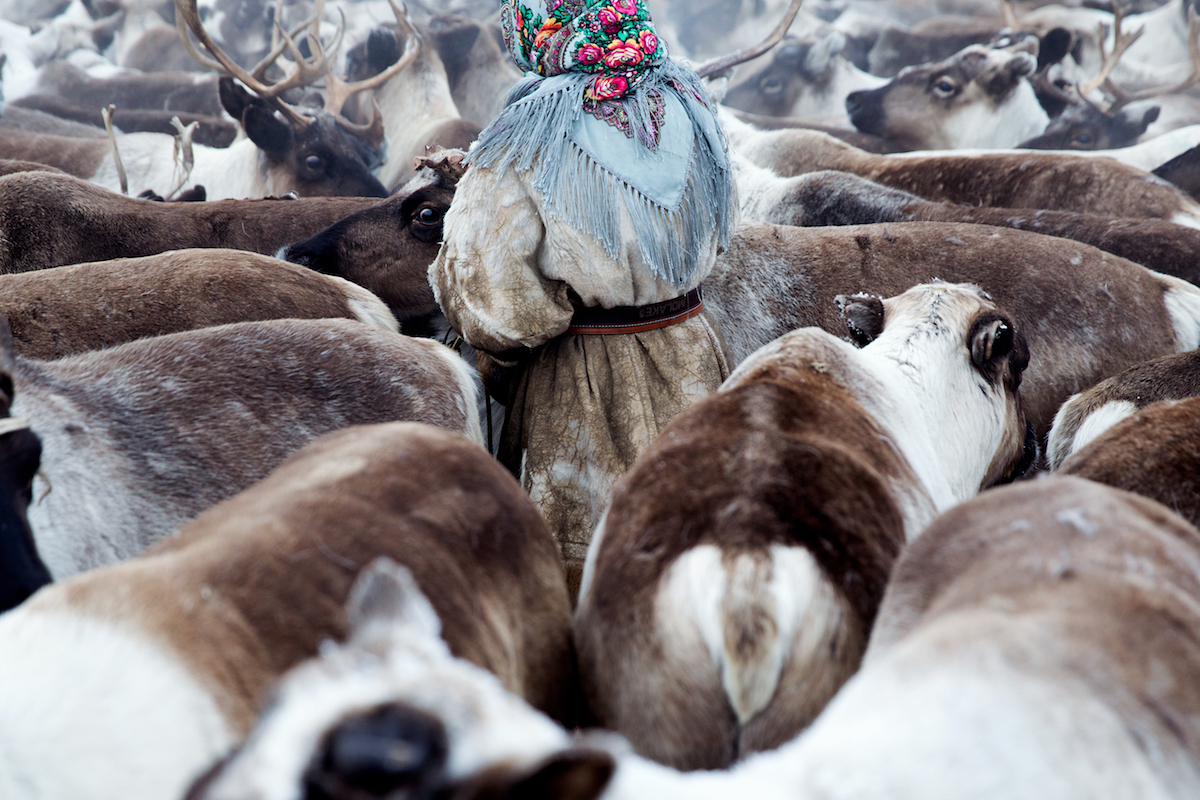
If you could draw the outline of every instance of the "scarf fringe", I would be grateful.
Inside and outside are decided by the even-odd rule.
[[[664,207],[613,174],[569,137],[583,110],[583,94],[593,75],[572,76],[552,91],[534,92],[545,79],[535,76],[526,77],[511,90],[505,108],[474,145],[467,161],[499,172],[511,166],[520,171],[533,171],[533,184],[543,195],[548,213],[574,227],[594,235],[612,258],[619,256],[621,208],[629,210],[643,260],[655,277],[681,289],[692,282],[706,243],[715,229],[719,248],[729,247],[734,211],[732,181],[725,138],[710,108],[700,99],[705,93],[695,72],[669,59],[623,101],[635,138],[650,150],[655,135],[649,91],[672,93],[680,99],[691,120],[694,133],[683,195],[676,208]],[[679,92],[671,82],[683,86]]]

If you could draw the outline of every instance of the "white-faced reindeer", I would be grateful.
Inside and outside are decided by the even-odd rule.
[[[914,150],[1011,147],[1042,132],[1050,121],[1026,78],[1036,70],[1037,60],[1023,41],[1007,49],[973,44],[943,62],[906,68],[890,82],[875,89],[855,91],[846,97],[845,106],[851,122],[860,131],[886,137]]]
[[[396,63],[372,80],[375,87],[373,99],[385,130],[387,159],[379,171],[379,179],[391,192],[405,182],[415,158],[424,157],[430,147],[467,149],[481,129],[477,122],[463,118],[454,99],[446,69],[437,50],[429,41],[432,32],[418,30],[406,15],[397,10],[398,36],[404,40],[404,53]]]
[[[829,31],[823,36],[812,35],[784,41],[768,62],[732,84],[722,100],[724,105],[751,113],[784,117],[796,117],[847,127],[850,123],[845,104],[846,97],[854,91],[874,89],[887,83],[887,79],[871,75],[860,70],[840,54],[846,45],[846,35],[838,31]]]
[[[1016,392],[1030,353],[1011,320],[972,285],[921,284],[888,301],[864,295],[841,299],[849,330],[862,349],[818,328],[789,333],[746,358],[717,392],[688,409],[670,425],[622,479],[589,548],[574,622],[584,689],[601,725],[626,735],[640,754],[681,769],[719,769],[748,754],[780,746],[809,723],[859,665],[891,567],[904,542],[915,538],[935,514],[1027,468],[1037,453]]]

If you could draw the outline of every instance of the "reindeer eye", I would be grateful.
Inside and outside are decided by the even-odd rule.
[[[310,155],[305,158],[305,165],[309,170],[318,171],[322,169],[324,165],[324,162],[322,158],[316,155]]]
[[[954,93],[956,87],[954,82],[947,78],[941,78],[936,81],[933,86],[934,92],[943,97],[947,97]]]
[[[1086,133],[1080,133],[1075,136],[1073,140],[1076,144],[1085,145],[1090,145],[1093,140],[1090,134]]]
[[[417,213],[416,220],[424,224],[433,224],[439,221],[443,215],[443,212],[428,206],[424,206]]]
[[[762,91],[769,94],[776,94],[782,91],[783,87],[783,82],[777,78],[771,78],[764,81],[761,86]]]

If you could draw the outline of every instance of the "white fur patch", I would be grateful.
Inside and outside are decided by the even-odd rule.
[[[345,293],[347,304],[352,312],[359,321],[393,332],[399,332],[399,326],[398,322],[388,307],[378,296],[361,286],[336,276],[324,275],[326,279],[336,282]]]
[[[1055,469],[1070,455],[1079,450],[1117,424],[1127,418],[1137,413],[1138,409],[1131,401],[1111,401],[1096,409],[1083,420],[1077,429],[1067,451],[1062,453],[1058,458],[1058,463],[1052,465]]]
[[[1010,148],[1043,132],[1050,120],[1036,98],[1032,85],[1022,80],[1002,104],[996,107],[986,95],[982,95],[973,102],[953,111],[945,120],[942,127],[944,139],[943,145],[953,151],[963,148]]]
[[[740,554],[727,569],[720,549],[713,545],[700,545],[680,555],[663,578],[657,602],[658,629],[666,647],[677,653],[692,647],[697,634],[719,672],[728,699],[741,724],[745,724],[771,702],[786,663],[802,672],[822,670],[829,641],[835,637],[846,621],[845,604],[806,548],[772,545],[768,554],[759,554],[767,563],[757,562],[751,554]],[[759,613],[768,620],[751,660],[741,659],[728,635],[741,615]],[[769,568],[769,579],[762,580],[763,566]]]
[[[1176,333],[1176,344],[1177,352],[1191,351],[1200,347],[1200,288],[1181,279],[1161,274],[1159,277],[1174,285],[1164,294],[1163,301],[1171,320]]]
[[[117,797],[144,800],[178,800],[195,777],[234,744],[235,738],[209,693],[170,651],[159,644],[109,623],[62,612],[49,612],[21,607],[0,617],[0,775],[19,791],[3,797],[49,800],[110,800]]]
[[[1170,221],[1178,225],[1195,229],[1200,229],[1200,214],[1196,214],[1183,212],[1179,212],[1171,216]]]

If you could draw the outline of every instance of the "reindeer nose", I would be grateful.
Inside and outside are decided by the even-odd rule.
[[[860,91],[850,93],[846,98],[845,103],[846,110],[848,115],[852,116],[861,110],[862,106],[861,95]]]
[[[424,790],[440,779],[447,755],[446,735],[440,721],[410,707],[389,705],[347,720],[329,733],[305,775],[306,798],[347,796],[346,790],[354,790],[360,796],[385,798],[402,789],[410,789],[413,796],[424,796]]]

